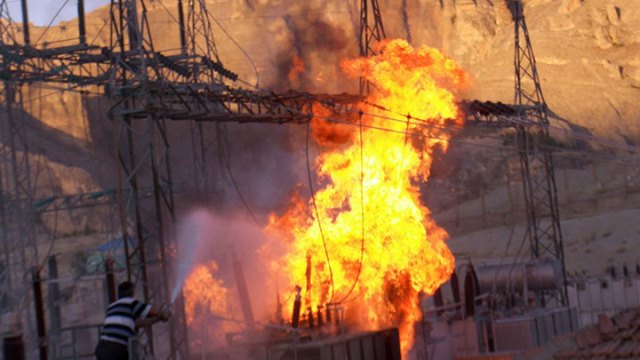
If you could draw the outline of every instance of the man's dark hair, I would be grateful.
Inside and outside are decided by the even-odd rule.
[[[118,298],[131,297],[134,295],[134,285],[132,282],[128,281],[123,281],[125,282],[120,283],[118,287]]]

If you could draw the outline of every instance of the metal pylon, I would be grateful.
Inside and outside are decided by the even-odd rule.
[[[36,174],[32,174],[33,162],[30,156],[29,134],[25,119],[25,92],[29,94],[29,87],[25,88],[10,75],[3,77],[2,88],[3,115],[0,122],[0,169],[2,220],[0,230],[3,242],[2,249],[5,253],[0,270],[0,291],[4,296],[6,311],[12,311],[22,318],[23,328],[30,346],[35,346],[35,335],[30,304],[31,284],[30,279],[27,275],[31,273],[31,269],[38,265],[38,254],[36,230],[36,214],[34,204]],[[23,40],[18,40],[14,25],[4,20],[9,18],[7,2],[3,0],[0,4],[0,17],[3,21],[0,27],[0,37],[1,45],[23,43],[28,45],[30,41],[28,27],[23,27]],[[4,74],[19,74],[24,66],[21,57],[3,51],[0,55],[0,66]],[[23,12],[23,17],[28,19],[27,14]],[[23,1],[23,11],[27,10]]]
[[[185,40],[182,46],[182,52],[188,56],[197,57],[206,57],[212,63],[221,64],[215,41],[211,18],[205,0],[187,0],[186,22],[182,8],[182,0],[179,0],[180,30],[180,38]],[[211,151],[212,139],[216,139],[216,125],[197,122],[190,122],[190,129],[192,149],[192,159],[195,173],[193,177],[194,187],[203,203],[208,204],[211,199],[211,193],[215,186],[212,182],[214,175],[209,170],[208,156]],[[222,75],[210,68],[204,71],[192,73],[186,78],[194,84],[222,84]]]
[[[524,15],[522,0],[507,0],[514,20],[515,34],[515,104],[519,106],[520,115],[533,125],[518,125],[516,130],[527,216],[527,227],[530,246],[530,254],[533,259],[551,258],[557,260],[562,268],[563,278],[565,274],[564,253],[552,153],[550,147],[548,108],[542,92],[540,79]],[[563,280],[563,288],[559,291],[541,293],[539,298],[544,307],[552,299],[559,305],[566,305],[566,288]]]
[[[175,248],[170,228],[175,219],[175,210],[169,148],[170,144],[166,126],[164,93],[170,92],[170,82],[161,62],[169,60],[154,51],[147,15],[146,6],[144,0],[126,0],[118,2],[111,0],[111,49],[114,65],[108,96],[115,105],[109,111],[114,127],[116,156],[118,163],[120,217],[127,261],[127,276],[142,288],[145,301],[159,305],[170,303],[170,254]],[[169,343],[154,342],[154,334],[149,328],[146,333],[148,340],[144,352],[154,359],[165,354],[172,359],[189,359],[182,302],[179,297],[174,305],[174,317],[167,326]],[[143,200],[149,195],[150,200]]]
[[[3,251],[7,252],[6,261],[0,274],[2,285],[8,287],[1,290],[4,294],[7,306],[6,310],[13,312],[24,317],[25,328],[28,341],[34,341],[34,336],[30,303],[30,280],[27,276],[32,268],[36,267],[38,259],[37,242],[35,227],[35,216],[34,201],[35,187],[32,179],[27,127],[24,123],[24,112],[23,91],[18,85],[6,80],[3,85],[4,100],[4,113],[0,122],[0,135],[2,143],[2,166],[2,225]]]
[[[361,0],[360,4],[360,25],[359,44],[360,56],[367,57],[375,52],[373,45],[378,42],[386,38],[379,5],[377,0]],[[370,85],[364,78],[360,78],[359,93],[362,95],[368,94]]]

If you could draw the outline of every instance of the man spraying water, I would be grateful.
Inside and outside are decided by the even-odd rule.
[[[161,310],[143,302],[137,300],[133,297],[134,293],[134,284],[126,280],[118,286],[118,300],[108,306],[103,326],[100,334],[100,338],[95,351],[96,358],[99,360],[125,360],[129,359],[129,341],[136,333],[138,328],[150,326],[159,321],[167,322],[171,316],[171,312],[167,309]]]

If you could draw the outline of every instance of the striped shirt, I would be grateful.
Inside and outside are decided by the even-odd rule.
[[[144,319],[149,313],[151,306],[137,300],[132,297],[124,297],[109,305],[107,309],[104,324],[100,335],[100,339],[128,346],[128,342],[129,338],[135,335],[136,331],[135,321],[138,319]]]

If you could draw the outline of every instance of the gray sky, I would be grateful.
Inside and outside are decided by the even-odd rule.
[[[44,26],[49,24],[55,17],[54,24],[64,20],[69,20],[77,17],[77,6],[78,0],[27,0],[28,5],[29,19],[31,23]],[[22,22],[22,16],[21,11],[20,0],[5,0],[9,6],[9,12],[14,21]],[[96,8],[108,4],[111,0],[84,0],[85,10],[87,13]],[[61,9],[57,17],[54,16]]]

